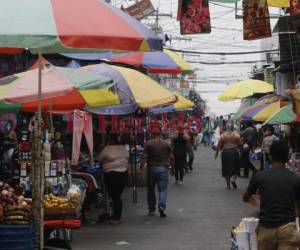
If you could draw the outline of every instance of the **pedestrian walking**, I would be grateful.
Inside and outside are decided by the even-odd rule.
[[[183,127],[179,127],[178,130],[171,143],[174,158],[175,166],[175,183],[178,184],[183,184],[184,170],[185,167],[187,163],[187,156],[189,144],[188,138],[184,133]]]
[[[260,171],[252,177],[246,192],[243,196],[243,200],[257,206],[260,205],[259,224],[256,230],[258,246],[258,250],[297,250],[300,242],[300,236],[295,223],[296,217],[295,207],[299,212],[300,188],[300,178],[295,174],[286,168],[285,165],[288,160],[289,152],[289,147],[285,142],[279,141],[274,141],[270,148],[271,163],[272,167],[269,171]]]
[[[188,173],[188,172],[193,170],[194,154],[194,146],[197,135],[197,131],[194,129],[190,129],[189,132],[188,136],[189,140],[188,149],[188,161],[185,168],[185,172]]]
[[[173,174],[174,170],[174,161],[170,145],[165,141],[161,137],[161,133],[158,128],[152,130],[153,139],[150,139],[145,145],[143,154],[141,158],[140,168],[140,172],[143,173],[143,169],[146,163],[147,165],[147,199],[148,205],[149,215],[154,215],[156,207],[156,198],[155,187],[158,186],[158,193],[159,199],[158,204],[158,208],[161,218],[166,217],[165,211],[166,207],[167,195],[168,181],[169,169],[170,167]]]
[[[257,171],[254,167],[250,161],[250,151],[254,149],[256,147],[257,141],[257,132],[255,128],[251,122],[246,122],[246,129],[242,132],[241,136],[243,141],[243,145],[242,147],[241,154],[240,167],[244,169],[243,174],[244,179],[249,177],[249,170],[253,170],[252,171],[254,175]]]
[[[263,169],[266,170],[270,169],[271,166],[270,161],[270,147],[274,141],[278,140],[278,137],[274,135],[274,129],[271,125],[270,127],[267,127],[264,133],[264,138],[262,142],[261,150],[263,155]]]
[[[230,183],[233,187],[235,190],[237,187],[236,180],[239,170],[239,159],[240,155],[239,152],[239,148],[241,144],[241,139],[239,133],[233,131],[233,126],[229,125],[228,125],[226,129],[226,132],[222,133],[218,144],[216,153],[215,158],[217,158],[220,150],[221,151],[222,151],[221,159],[222,167],[222,177],[224,177],[226,183],[226,187],[228,190],[231,189]]]
[[[129,153],[125,146],[120,143],[120,139],[118,134],[110,134],[109,144],[103,150],[98,157],[99,164],[102,164],[104,173],[104,181],[108,191],[108,193],[112,200],[112,204],[113,214],[110,221],[111,224],[118,224],[121,222],[123,203],[121,197],[123,191],[127,183],[128,179],[128,169]]]

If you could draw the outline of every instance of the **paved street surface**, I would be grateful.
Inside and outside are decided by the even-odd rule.
[[[208,148],[201,146],[196,152],[196,156],[193,173],[185,175],[184,185],[180,186],[174,184],[173,178],[170,178],[169,185],[169,191],[167,213],[167,218],[162,219],[157,215],[154,217],[147,216],[146,195],[146,191],[143,187],[138,189],[138,205],[132,204],[132,195],[130,187],[125,192],[124,197],[124,202],[123,223],[119,225],[110,225],[97,223],[92,219],[78,231],[74,233],[74,238],[72,244],[73,249],[77,250],[81,249],[88,250],[116,250],[120,249],[141,250],[213,250],[230,249],[230,231],[231,227],[238,223],[243,216],[247,216],[255,211],[250,205],[244,204],[241,200],[241,196],[246,187],[248,180],[244,179],[238,179],[238,191],[231,191],[225,190],[225,185],[220,172],[220,159],[214,161],[213,152]]]

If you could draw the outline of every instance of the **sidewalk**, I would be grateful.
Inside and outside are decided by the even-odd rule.
[[[255,211],[250,205],[244,204],[241,200],[241,195],[246,190],[248,179],[238,179],[238,190],[234,191],[225,190],[225,185],[223,179],[221,178],[220,159],[214,160],[214,153],[211,149],[201,146],[195,153],[194,173],[185,175],[184,186],[175,185],[172,176],[169,182],[169,194],[167,208],[166,212],[168,217],[163,219],[158,216],[152,217],[147,216],[146,195],[146,188],[138,188],[138,205],[132,204],[132,190],[128,187],[123,196],[124,204],[123,223],[119,225],[109,225],[96,223],[92,221],[85,225],[78,231],[74,232],[73,239],[71,244],[74,250],[116,250],[120,249],[141,250],[216,250],[230,249],[230,229],[239,222],[242,217],[250,214]]]

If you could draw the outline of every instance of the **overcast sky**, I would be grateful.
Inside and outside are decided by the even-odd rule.
[[[176,20],[178,0],[153,0],[151,1],[155,8],[158,8],[160,13],[173,15],[170,17],[160,17],[159,23],[162,27],[165,33],[172,37],[176,37],[191,38],[191,41],[172,40],[172,43],[166,45],[176,49],[191,50],[204,52],[230,52],[253,51],[261,51],[261,40],[249,41],[243,41],[243,32],[242,19],[235,19],[235,13],[234,4],[227,4],[214,2],[210,2],[210,8],[212,32],[209,34],[204,34],[185,36],[180,36],[179,24]],[[224,103],[217,100],[218,95],[227,88],[229,84],[249,78],[249,74],[255,63],[240,64],[206,65],[199,63],[192,64],[197,70],[197,80],[206,83],[199,83],[194,86],[199,91],[203,98],[207,100],[211,112],[216,113],[217,115],[235,112],[239,106],[239,101]],[[241,55],[236,56],[229,55],[225,56],[213,55],[205,55],[197,56],[184,53],[183,57],[188,61],[201,62],[222,62],[257,61],[261,60],[261,54]],[[111,2],[119,7],[122,3],[125,7],[134,3],[134,1],[125,1],[117,0]],[[146,25],[150,25],[154,23],[154,17],[143,21]],[[279,10],[272,8],[269,13],[279,14]],[[272,26],[276,23],[276,19],[272,19]],[[241,9],[241,1],[237,8]],[[237,14],[242,15],[241,10]]]

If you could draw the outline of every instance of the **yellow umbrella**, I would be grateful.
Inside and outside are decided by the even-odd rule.
[[[194,107],[194,103],[186,98],[182,96],[179,94],[175,93],[175,94],[177,98],[177,100],[174,104],[175,109],[178,111],[186,110],[190,108]]]
[[[259,122],[264,122],[270,118],[275,113],[283,107],[287,105],[287,102],[277,101],[268,105],[264,108],[255,114],[252,118],[252,120]]]
[[[240,81],[231,85],[228,89],[221,94],[218,99],[225,102],[230,101],[237,99],[240,99],[248,97],[253,95],[257,93],[270,93],[274,91],[274,87],[270,84],[266,82],[258,80],[250,79],[248,80]]]
[[[158,114],[171,112],[188,110],[189,109],[193,107],[194,107],[194,103],[186,98],[177,93],[175,93],[173,94],[177,97],[177,101],[174,103],[169,105],[158,107],[153,108],[149,109],[149,113],[152,114]]]
[[[194,68],[184,59],[176,53],[170,50],[166,49],[164,49],[164,53],[168,54],[175,62],[182,70],[183,73],[185,74],[189,74],[194,72]]]

